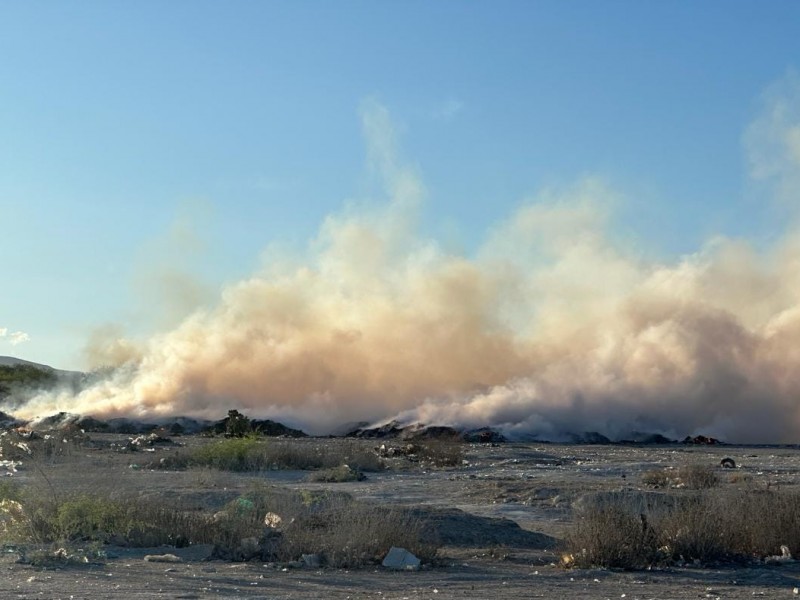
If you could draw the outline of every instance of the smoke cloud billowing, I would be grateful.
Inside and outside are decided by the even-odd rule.
[[[800,230],[790,228],[769,249],[757,249],[744,240],[718,238],[674,262],[650,262],[614,243],[606,207],[615,203],[614,193],[598,180],[586,179],[567,189],[546,191],[493,228],[478,251],[469,257],[448,253],[439,244],[416,233],[415,222],[425,191],[416,174],[397,161],[388,114],[374,103],[363,110],[370,163],[383,178],[388,199],[382,208],[329,216],[306,256],[289,260],[266,256],[262,271],[223,290],[215,308],[197,310],[174,328],[137,348],[111,329],[99,332],[91,347],[103,359],[125,363],[113,377],[76,395],[39,395],[15,413],[37,415],[63,410],[99,416],[165,417],[180,414],[218,418],[233,407],[253,416],[277,418],[320,434],[347,422],[383,420],[397,416],[404,421],[477,427],[491,425],[510,433],[557,439],[566,432],[597,431],[617,438],[636,430],[678,436],[701,433],[739,442],[797,442],[800,431]],[[780,177],[784,180],[796,146],[784,129],[798,126],[794,120],[781,130],[788,155],[781,157]],[[750,144],[750,157],[763,173],[769,170]],[[750,137],[765,134],[767,118]]]

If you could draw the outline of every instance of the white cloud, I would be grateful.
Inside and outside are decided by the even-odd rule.
[[[8,328],[2,327],[4,328],[0,328],[0,338],[7,339],[10,344],[15,346],[21,343],[29,341],[30,337],[27,333],[20,331],[13,332],[9,332]]]
[[[9,336],[9,340],[12,345],[17,345],[26,342],[30,340],[30,336],[24,332],[18,331],[10,334]]]

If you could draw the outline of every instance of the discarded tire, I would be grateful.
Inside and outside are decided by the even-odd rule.
[[[720,463],[723,468],[736,468],[736,464],[734,460],[729,457],[727,457],[722,459]]]

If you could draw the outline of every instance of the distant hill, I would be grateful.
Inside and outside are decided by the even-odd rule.
[[[0,366],[8,366],[25,365],[32,366],[44,369],[48,369],[53,370],[50,366],[37,363],[21,359],[15,357],[5,356],[0,356]]]
[[[73,371],[57,369],[47,365],[9,356],[0,356],[0,366],[14,366],[21,365],[38,368],[39,369],[52,372],[56,374],[60,377],[64,376],[71,377],[84,375],[84,373],[79,371]]]
[[[9,356],[0,356],[0,399],[13,395],[15,391],[27,389],[52,389],[58,387],[66,387],[78,389],[85,377],[84,373],[76,371],[69,371],[56,369],[50,366]]]

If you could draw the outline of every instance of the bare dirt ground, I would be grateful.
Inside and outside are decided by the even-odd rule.
[[[64,455],[33,467],[24,465],[14,476],[26,485],[41,486],[44,477],[50,482],[45,487],[62,491],[112,489],[163,498],[165,502],[191,500],[209,507],[222,506],[257,481],[300,489],[341,490],[368,501],[412,507],[436,527],[443,545],[438,563],[415,572],[396,572],[373,566],[360,569],[292,569],[260,562],[233,563],[207,559],[207,548],[108,548],[108,558],[95,563],[46,569],[16,562],[19,554],[9,551],[0,558],[0,598],[275,598],[496,598],[609,598],[644,599],[796,597],[792,590],[800,585],[800,565],[687,567],[635,572],[568,569],[558,566],[560,541],[577,508],[595,495],[642,489],[641,474],[652,469],[693,464],[718,465],[725,456],[736,460],[736,470],[719,470],[723,486],[778,487],[791,489],[800,485],[800,450],[792,448],[717,446],[608,446],[537,444],[467,445],[464,465],[452,468],[424,468],[417,464],[398,464],[382,473],[371,473],[365,481],[332,484],[306,482],[307,471],[273,471],[257,474],[236,474],[205,469],[175,472],[144,469],[141,465],[177,449],[160,447],[153,452],[119,453],[107,445],[126,436],[96,435],[98,448],[75,447]],[[145,562],[145,554],[174,552],[185,560],[179,563]],[[342,440],[308,439],[295,441],[304,444],[337,444]],[[198,438],[174,438],[189,445],[207,442]]]

